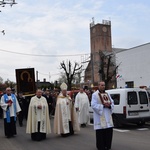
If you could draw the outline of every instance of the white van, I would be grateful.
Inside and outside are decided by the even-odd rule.
[[[112,117],[113,115],[114,126],[116,126],[116,127],[126,123],[134,123],[138,125],[144,125],[146,121],[150,121],[150,104],[147,91],[145,89],[135,88],[123,88],[119,89],[106,90],[107,93],[108,92],[113,100],[114,100],[114,109]]]

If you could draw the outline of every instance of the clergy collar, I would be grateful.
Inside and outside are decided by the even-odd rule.
[[[42,96],[37,96],[38,99],[42,98],[40,97]]]
[[[100,94],[101,93],[105,93],[105,90],[101,91],[102,90],[98,90]]]
[[[6,94],[9,96],[11,96],[11,94]]]

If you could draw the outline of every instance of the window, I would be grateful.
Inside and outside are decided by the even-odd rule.
[[[146,92],[139,91],[141,92],[139,92],[140,104],[148,104],[148,100]]]
[[[128,81],[130,82],[125,82],[125,83],[127,86],[127,88],[133,88],[134,86],[134,82],[132,81]]]
[[[134,105],[138,104],[137,95],[137,93],[135,92],[128,92],[128,96],[127,99],[128,105]]]
[[[114,105],[119,105],[120,103],[120,94],[112,94],[110,95],[111,97],[114,101]]]

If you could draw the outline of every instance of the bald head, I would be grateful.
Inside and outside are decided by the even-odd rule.
[[[36,95],[39,97],[43,96],[42,95],[42,90],[41,89],[37,89],[36,91]]]
[[[12,88],[8,87],[6,89],[6,94],[10,94],[11,93],[11,89]]]

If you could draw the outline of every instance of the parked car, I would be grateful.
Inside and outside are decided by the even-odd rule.
[[[113,118],[114,126],[117,127],[121,126],[124,124],[129,123],[133,123],[139,125],[143,125],[146,123],[144,122],[150,121],[150,104],[148,92],[144,89],[138,88],[123,88],[121,89],[116,89],[106,90],[106,92],[108,92],[113,100],[114,100],[114,108],[112,116]],[[90,105],[89,114],[90,112],[90,120],[93,121],[93,110]]]
[[[150,104],[149,100],[148,93],[145,89],[137,88],[123,88],[121,89],[117,89],[107,90],[111,97],[114,101],[114,108],[112,116],[113,118],[114,126],[116,126],[117,127],[127,123],[133,123],[139,125],[143,125],[146,123],[144,122],[150,121]]]

